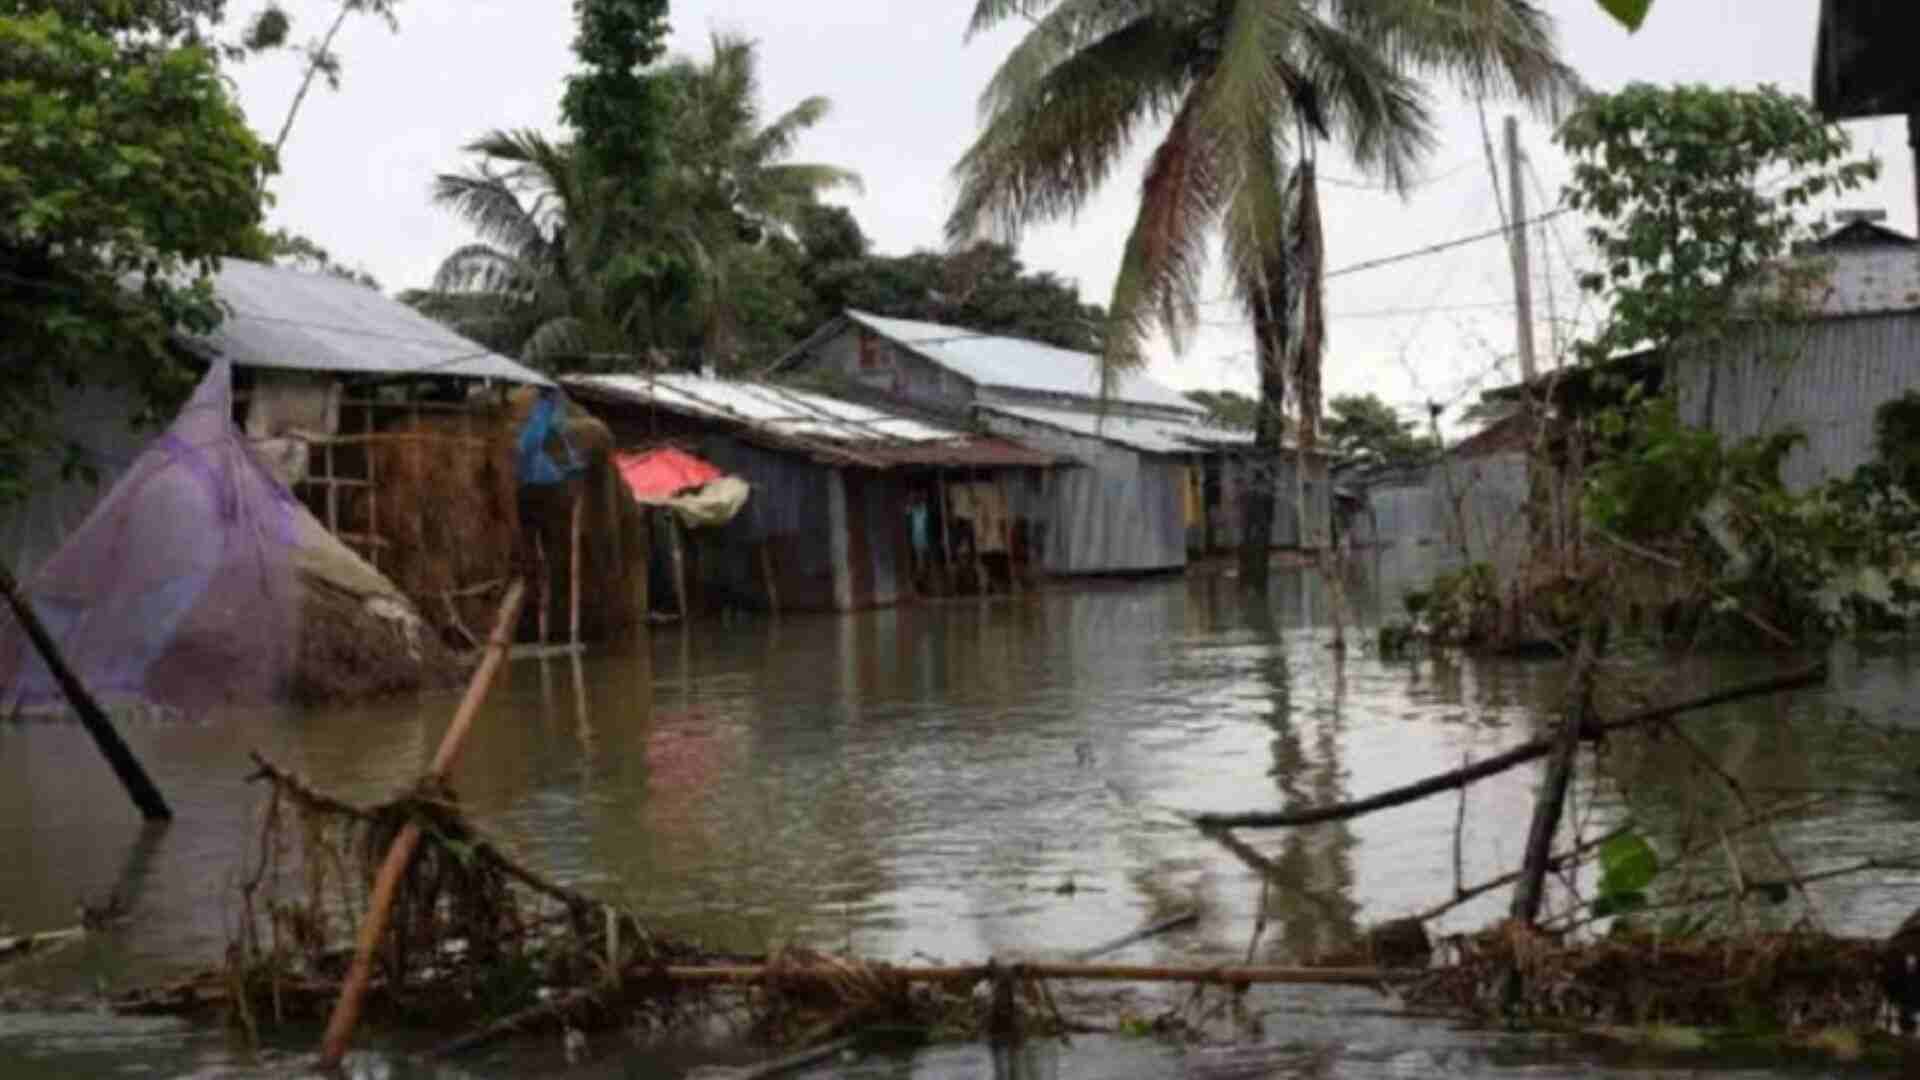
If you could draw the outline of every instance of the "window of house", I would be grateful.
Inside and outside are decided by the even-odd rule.
[[[886,344],[874,334],[862,331],[859,336],[859,366],[861,371],[880,371],[889,366]]]

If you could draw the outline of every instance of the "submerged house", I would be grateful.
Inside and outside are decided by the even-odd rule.
[[[1183,568],[1192,553],[1231,548],[1241,536],[1246,491],[1255,477],[1270,471],[1277,483],[1275,543],[1285,546],[1314,546],[1328,537],[1328,488],[1325,456],[1308,457],[1305,477],[1293,452],[1263,463],[1253,455],[1251,433],[1216,428],[1193,401],[1139,373],[1121,373],[1103,393],[1099,358],[1083,352],[945,325],[875,316],[850,310],[822,327],[776,364],[783,375],[924,410],[957,426],[975,426],[1065,458],[1075,466],[1051,472],[1028,503],[1046,538],[1038,550],[1044,571],[1065,575],[1159,571]]]
[[[1057,459],[1007,440],[928,423],[922,419],[792,387],[688,373],[578,376],[563,379],[567,392],[606,423],[623,451],[672,446],[694,455],[750,487],[744,507],[725,524],[685,533],[686,609],[852,610],[888,606],[931,593],[1011,588],[1030,574],[1040,537],[1028,503]]]
[[[231,366],[230,416],[256,456],[339,544],[393,583],[448,645],[475,645],[486,632],[506,584],[523,525],[560,538],[555,556],[564,555],[572,503],[582,506],[583,578],[593,581],[582,632],[590,635],[615,633],[639,617],[619,543],[626,511],[604,454],[611,438],[579,414],[557,425],[553,448],[564,466],[568,498],[524,499],[514,444],[518,432],[554,384],[541,374],[477,345],[398,301],[349,280],[227,259],[213,281],[227,316],[213,332],[176,342],[188,359]],[[139,404],[125,392],[90,387],[72,394],[60,412],[61,433],[77,446],[95,482],[70,477],[51,462],[31,481],[32,497],[0,516],[0,546],[26,578],[78,527],[154,433],[133,430]],[[565,604],[564,559],[550,585]]]
[[[1518,411],[1449,447],[1438,460],[1425,465],[1372,467],[1341,478],[1341,483],[1360,494],[1349,520],[1344,523],[1354,547],[1368,549],[1380,556],[1441,570],[1483,562],[1503,571],[1515,570],[1529,555],[1528,499],[1534,482],[1530,457],[1535,427]]]

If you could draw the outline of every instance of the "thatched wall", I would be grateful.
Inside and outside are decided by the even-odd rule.
[[[487,634],[507,579],[513,575],[524,529],[529,573],[538,569],[532,554],[543,548],[550,562],[548,612],[556,641],[569,629],[571,508],[575,495],[583,499],[582,636],[592,641],[620,635],[644,618],[644,556],[637,512],[606,457],[612,440],[602,425],[570,410],[566,428],[575,452],[589,467],[560,489],[520,488],[514,466],[512,441],[527,408],[517,401],[505,407],[399,417],[380,426],[381,438],[370,443],[371,497],[354,500],[352,517],[341,528],[378,536],[378,563],[448,642],[470,648]],[[520,630],[521,641],[536,637],[540,604],[536,592]]]

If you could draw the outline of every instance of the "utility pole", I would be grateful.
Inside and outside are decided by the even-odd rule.
[[[1537,374],[1532,321],[1530,270],[1526,225],[1525,190],[1522,180],[1522,163],[1516,116],[1508,115],[1505,120],[1505,133],[1509,170],[1511,249],[1516,307],[1517,348],[1523,384],[1531,386]]]

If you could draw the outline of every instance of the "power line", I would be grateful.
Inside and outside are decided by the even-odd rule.
[[[1328,279],[1378,268],[1442,252],[1470,244],[1506,235],[1508,228],[1503,226],[1482,232],[1398,254],[1365,261],[1327,272],[1324,277]],[[1571,211],[1571,207],[1562,206],[1538,215],[1531,216],[1520,223],[1522,227],[1553,219]]]

